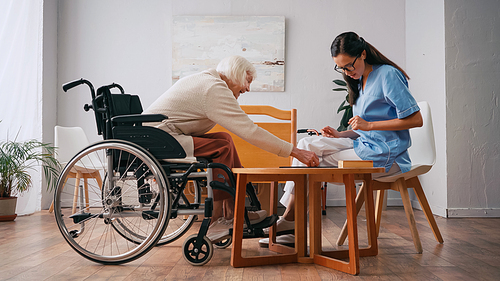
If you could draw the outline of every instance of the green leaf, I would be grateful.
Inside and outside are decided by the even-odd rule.
[[[348,122],[350,118],[348,118],[347,110],[346,113],[345,111],[341,120],[341,125],[345,126],[346,127],[348,126]]]
[[[341,113],[339,112],[342,111],[345,106],[346,101],[343,101],[340,105],[338,109],[337,108],[337,113]]]
[[[346,106],[344,106],[338,109],[337,113],[339,113],[344,110],[349,110],[350,108],[350,106],[348,105]]]
[[[337,131],[341,132],[342,131],[346,131],[347,129],[347,127],[346,127],[341,124],[337,129]]]
[[[352,107],[348,107],[350,108],[346,109],[346,113],[344,114],[346,114],[348,119],[351,119],[353,116]]]
[[[338,79],[332,81],[334,82],[334,83],[340,86],[345,86],[343,87],[347,86],[346,82],[342,80]]]
[[[347,91],[347,89],[345,88],[335,88],[331,90],[335,91]]]

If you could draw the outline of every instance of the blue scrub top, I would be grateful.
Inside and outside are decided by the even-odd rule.
[[[365,120],[369,122],[405,118],[420,110],[415,100],[408,89],[408,83],[406,78],[402,72],[390,65],[373,65],[373,69],[370,73],[366,82],[365,88],[363,91],[360,80],[360,94],[353,108],[353,116],[358,115]],[[411,167],[411,161],[407,150],[411,145],[409,130],[391,131],[370,131],[354,130],[359,136],[354,142],[354,148],[357,155],[364,160],[373,160],[376,167],[384,167],[387,173],[395,161],[403,173],[409,171]]]

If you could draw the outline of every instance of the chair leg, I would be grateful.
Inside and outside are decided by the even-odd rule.
[[[378,190],[377,192],[375,210],[375,216],[376,230],[376,234],[378,238],[379,234],[381,222],[382,211],[384,207],[384,202],[385,190]]]
[[[403,203],[405,212],[409,225],[413,240],[416,249],[418,253],[422,253],[423,251],[418,232],[416,225],[415,217],[413,211],[408,192],[406,184],[404,178],[400,178],[394,183],[396,190],[399,190]]]
[[[54,202],[53,200],[49,208],[48,212],[51,213],[53,212],[54,208]]]
[[[103,185],[103,184],[99,171],[97,171],[93,173],[92,176],[97,182],[99,185],[99,187],[102,191]]]
[[[88,179],[86,178],[84,178],[84,186],[85,198],[85,202],[86,206],[85,207],[85,211],[88,212],[89,210],[89,198],[88,183]]]
[[[364,191],[366,187],[366,186],[365,182],[363,182],[357,195],[355,200],[356,206],[356,214],[359,214],[360,210],[363,205],[365,201]],[[347,220],[346,220],[341,231],[337,240],[337,245],[339,246],[343,245],[346,239],[348,234],[347,229]]]
[[[78,197],[79,191],[79,187],[81,176],[82,176],[80,172],[77,172],[75,181],[75,185],[74,194],[72,210],[72,214],[74,214],[76,213],[76,209]]]
[[[407,186],[409,186],[413,187],[420,205],[422,208],[429,224],[437,241],[440,243],[444,242],[432,212],[421,185],[417,176],[408,180],[407,181]]]

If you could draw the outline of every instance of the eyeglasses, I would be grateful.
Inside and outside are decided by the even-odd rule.
[[[359,59],[360,55],[358,55],[352,63],[348,64],[347,65],[343,67],[339,67],[336,65],[335,64],[334,70],[340,73],[346,72],[347,71],[351,72],[355,70],[355,69],[354,65],[358,57]]]

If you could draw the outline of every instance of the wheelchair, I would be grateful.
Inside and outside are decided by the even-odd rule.
[[[142,123],[159,122],[169,117],[159,114],[142,114],[142,106],[138,96],[127,94],[121,86],[115,83],[103,86],[95,91],[92,83],[84,79],[63,84],[64,92],[83,84],[89,87],[92,99],[91,104],[84,104],[84,111],[93,110],[98,134],[103,136],[103,140],[92,144],[83,149],[70,160],[61,172],[54,196],[54,212],[57,225],[64,238],[72,248],[85,258],[103,264],[120,264],[132,261],[144,255],[155,246],[167,244],[179,239],[192,227],[198,216],[203,217],[198,233],[187,237],[182,247],[184,257],[191,265],[203,265],[212,259],[214,248],[225,248],[231,244],[231,237],[226,237],[221,241],[210,241],[206,235],[211,221],[213,202],[213,189],[222,190],[234,196],[236,183],[233,174],[227,166],[204,159],[186,161],[186,153],[176,139],[166,132]],[[244,238],[256,238],[265,237],[263,229],[275,223],[278,218],[275,213],[257,224],[251,225],[247,210],[260,210],[260,205],[251,182],[246,187],[249,205],[246,209]],[[213,180],[214,169],[221,169],[227,176],[224,182]],[[79,185],[80,178],[89,176],[97,180],[85,182],[84,186]],[[207,192],[206,198],[202,199],[202,190]],[[188,187],[193,196],[186,196]]]

